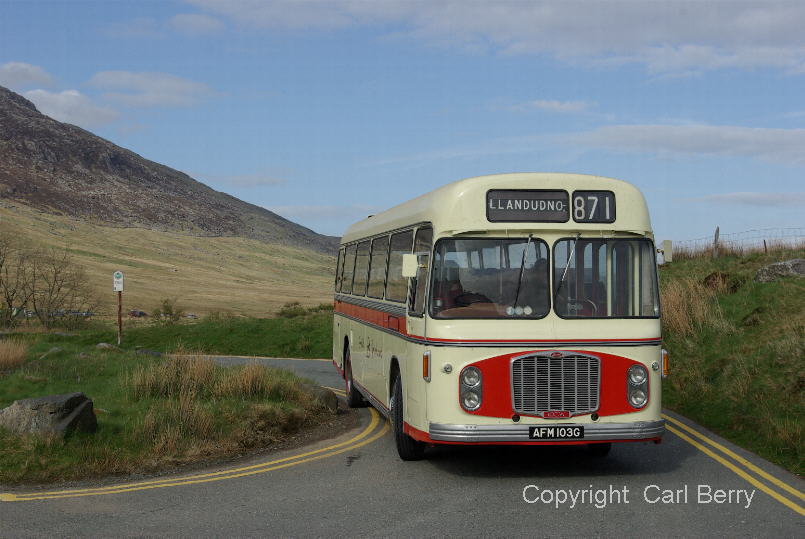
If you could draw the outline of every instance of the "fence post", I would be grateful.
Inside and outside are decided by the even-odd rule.
[[[712,258],[717,258],[718,256],[718,251],[719,231],[719,227],[717,226],[715,230],[713,245],[712,250]]]
[[[767,254],[768,254],[768,250],[766,241],[764,238],[763,242],[764,248],[764,253]]]

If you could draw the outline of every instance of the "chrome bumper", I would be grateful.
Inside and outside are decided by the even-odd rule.
[[[535,425],[521,424],[493,425],[464,425],[431,423],[429,429],[430,438],[435,441],[458,442],[493,442],[552,441],[560,442],[567,441],[577,442],[613,440],[630,440],[651,439],[661,437],[665,431],[665,420],[658,421],[625,423],[586,423],[582,424],[564,423],[551,424],[550,426],[584,426],[584,438],[575,440],[553,440],[547,439],[537,440],[529,438],[529,427]]]

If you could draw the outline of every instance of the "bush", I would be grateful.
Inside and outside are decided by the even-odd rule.
[[[333,305],[328,303],[323,303],[313,307],[303,307],[298,301],[286,303],[278,312],[278,316],[285,318],[293,318],[321,312],[333,311]]]
[[[169,324],[176,324],[184,315],[184,311],[178,305],[178,298],[166,298],[162,300],[161,305],[153,310],[153,319],[156,323]]]
[[[0,341],[0,373],[18,368],[25,360],[27,355],[28,347],[26,343],[16,340],[6,339]]]

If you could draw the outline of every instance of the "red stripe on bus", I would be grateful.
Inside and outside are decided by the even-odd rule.
[[[600,342],[615,343],[646,342],[659,341],[660,337],[655,338],[617,339],[460,339],[428,338],[406,332],[406,317],[398,317],[382,311],[352,304],[341,301],[335,301],[335,311],[366,322],[379,327],[389,329],[407,337],[427,342],[452,343],[521,343],[525,344],[554,343],[596,343]]]
[[[366,307],[355,305],[340,301],[335,301],[335,312],[341,313],[351,317],[356,318],[382,328],[385,328],[406,335],[406,321],[405,317],[398,317],[380,310],[373,309]]]

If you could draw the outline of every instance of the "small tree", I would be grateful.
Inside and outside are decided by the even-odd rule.
[[[31,249],[24,246],[17,238],[6,232],[0,234],[0,326],[5,327],[10,327],[16,324],[16,315],[26,307],[33,293],[32,279],[33,267],[31,258],[33,253]]]
[[[84,269],[73,261],[67,249],[42,248],[31,255],[31,291],[30,302],[39,320],[44,327],[50,328],[56,325],[70,325],[81,317],[80,313],[93,311],[97,303],[91,292]]]
[[[160,306],[153,310],[153,320],[158,323],[170,324],[174,324],[180,320],[184,314],[184,312],[178,305],[178,298],[165,298],[162,301]]]

